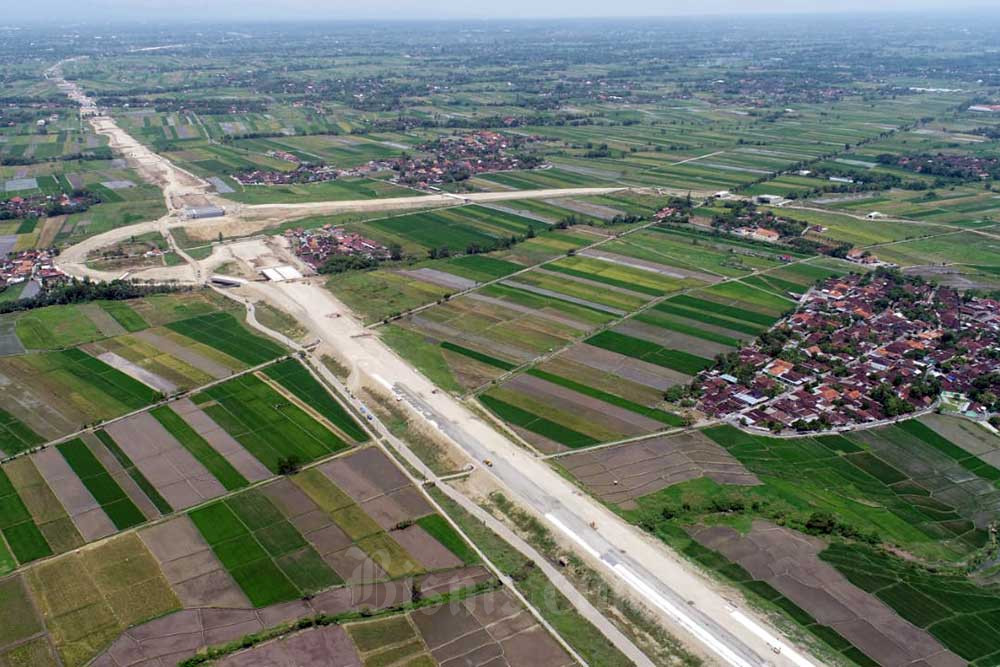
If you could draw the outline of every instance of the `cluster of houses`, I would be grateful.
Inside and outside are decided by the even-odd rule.
[[[1000,158],[989,156],[938,153],[933,154],[905,156],[879,156],[879,161],[893,165],[913,172],[946,178],[957,178],[966,180],[975,179],[987,180],[1000,176]]]
[[[50,215],[60,215],[85,211],[99,200],[89,193],[81,193],[74,195],[63,194],[47,195],[42,194],[25,196],[16,196],[0,201],[0,219],[15,219],[39,217]]]
[[[404,157],[395,161],[392,167],[397,173],[392,181],[416,187],[432,189],[444,183],[464,180],[480,173],[534,168],[542,164],[542,160],[534,156],[512,154],[513,150],[542,139],[536,136],[510,136],[486,130],[466,135],[442,137],[419,148],[428,153],[428,157]]]
[[[331,256],[350,256],[381,260],[389,259],[390,253],[389,249],[375,241],[333,225],[327,224],[319,228],[309,229],[300,228],[285,230],[284,235],[295,255],[317,272]]]
[[[298,165],[295,169],[288,171],[257,169],[246,170],[234,173],[232,177],[243,186],[262,185],[282,185],[308,183],[316,183],[334,180],[343,175],[344,170],[329,165],[321,164],[317,165],[304,163],[297,163]]]
[[[37,281],[40,287],[48,288],[67,281],[69,277],[54,266],[53,259],[55,255],[51,250],[34,250],[34,249],[12,254],[0,261],[0,288],[5,289],[10,286],[19,284],[32,280]]]
[[[873,274],[830,279],[806,293],[798,309],[764,336],[697,378],[701,393],[699,408],[710,417],[726,417],[747,427],[776,432],[836,429],[886,420],[933,406],[942,391],[971,397],[969,411],[986,418],[1000,403],[995,397],[1000,390],[1000,362],[996,358],[1000,343],[1000,302],[987,298],[964,298],[955,290],[903,277],[896,272],[880,269]],[[982,395],[992,401],[992,407],[975,402]]]

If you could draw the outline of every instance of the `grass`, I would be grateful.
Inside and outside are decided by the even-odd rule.
[[[278,473],[281,460],[295,456],[300,463],[306,463],[347,448],[346,443],[260,379],[252,375],[244,375],[212,387],[194,396],[194,400],[224,429],[244,446],[273,473]]]
[[[26,349],[58,349],[93,341],[102,337],[95,324],[74,305],[62,305],[36,309],[23,314],[16,319],[15,330],[18,337]]]
[[[255,366],[272,360],[285,354],[285,350],[275,343],[252,333],[241,325],[231,313],[217,312],[168,323],[167,327],[187,337],[216,349],[249,366]]]
[[[268,367],[263,373],[275,380],[316,411],[347,436],[357,442],[363,442],[368,439],[368,435],[344,407],[332,396],[330,391],[314,377],[302,363],[293,359],[288,359]]]
[[[160,406],[150,411],[151,415],[225,487],[226,491],[233,491],[248,486],[248,480],[219,453],[181,417],[168,406]]]
[[[439,346],[428,341],[423,335],[402,327],[393,324],[381,328],[379,334],[385,343],[415,367],[437,386],[444,390],[456,393],[462,393],[462,387],[455,378]]]
[[[132,333],[144,330],[150,325],[144,320],[142,316],[130,307],[126,302],[120,301],[104,301],[99,303],[100,307],[105,311],[128,332]]]
[[[161,514],[168,514],[174,510],[169,504],[136,466],[107,431],[101,429],[95,432],[95,435],[146,495]]]
[[[584,341],[588,344],[668,368],[689,375],[693,376],[712,365],[712,360],[685,352],[662,347],[654,343],[611,331],[604,331]]]
[[[486,255],[480,254],[476,255],[465,255],[450,259],[443,263],[435,265],[435,268],[479,282],[484,282],[501,278],[523,269],[522,265]]]
[[[557,423],[499,399],[488,394],[479,395],[479,401],[501,419],[571,448],[577,448],[597,444],[600,440]]]
[[[670,426],[684,426],[684,419],[677,415],[654,408],[647,407],[624,398],[600,390],[564,377],[543,371],[537,368],[527,370],[528,374],[605,402],[655,420]]]
[[[81,439],[76,438],[67,442],[57,445],[57,449],[116,527],[121,530],[143,523],[147,519],[120,487]]]
[[[459,534],[452,527],[444,518],[437,514],[433,514],[422,517],[416,521],[418,525],[460,559],[465,565],[479,563],[479,558],[473,550]]]
[[[0,451],[7,455],[13,455],[33,448],[44,443],[45,440],[25,424],[0,407]]]

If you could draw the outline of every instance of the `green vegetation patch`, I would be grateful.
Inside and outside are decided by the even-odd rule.
[[[479,558],[475,552],[454,528],[441,516],[437,514],[432,514],[417,519],[416,523],[424,530],[466,564],[479,563]]]
[[[121,301],[103,301],[98,304],[105,311],[128,332],[132,333],[144,330],[150,326],[142,316],[130,307],[127,302]]]
[[[666,348],[645,340],[611,331],[603,331],[589,338],[584,342],[588,344],[671,369],[689,375],[693,376],[712,365],[712,360],[678,350]]]
[[[587,435],[574,430],[499,399],[488,394],[479,395],[479,401],[501,419],[571,448],[577,448],[597,444],[601,441]]]
[[[248,480],[223,456],[219,453],[181,417],[168,406],[160,406],[150,411],[151,415],[221,483],[228,492],[248,486]]]
[[[254,605],[260,607],[291,600],[339,584],[341,580],[306,542],[302,536],[282,515],[266,496],[256,490],[248,490],[232,497],[191,511],[189,515],[218,558],[232,575]]]
[[[921,422],[916,420],[909,420],[896,424],[895,428],[902,430],[936,449],[958,463],[964,468],[981,477],[992,481],[996,486],[1000,487],[1000,470],[956,445]]]
[[[9,456],[31,449],[44,443],[45,440],[24,423],[0,407],[0,452]]]
[[[996,622],[1000,608],[1000,586],[978,586],[960,572],[932,571],[884,552],[864,546],[833,543],[819,556],[832,565],[854,584],[878,597],[908,621],[927,630],[949,649],[967,660],[973,661],[991,654],[1000,646],[1000,626]]]
[[[759,513],[803,530],[814,513],[828,514],[836,518],[835,523],[824,528],[866,542],[891,541],[919,557],[944,560],[963,559],[971,544],[982,540],[971,521],[961,516],[956,508],[937,498],[931,498],[927,488],[861,445],[858,440],[831,436],[780,439],[747,434],[731,426],[715,426],[703,430],[704,434],[731,453],[764,483],[760,486],[740,489],[735,487],[701,489],[697,503],[693,497],[686,501],[691,506],[709,506],[713,495],[739,497],[744,510],[756,503]],[[649,510],[678,500],[669,493],[645,497]]]
[[[24,503],[6,473],[0,468],[0,531],[17,561],[21,563],[26,563],[52,554],[52,550],[43,536]]]
[[[370,652],[383,647],[401,643],[410,639],[416,638],[416,632],[405,616],[398,616],[379,621],[349,625],[346,629],[360,652]]]
[[[756,336],[764,331],[766,327],[709,314],[694,308],[687,308],[677,304],[672,298],[653,306],[652,310],[719,327],[752,336]]]
[[[69,465],[117,528],[122,530],[145,522],[145,517],[97,459],[81,439],[77,438],[56,446],[58,450]]]
[[[292,358],[267,367],[264,373],[292,392],[296,396],[315,410],[341,431],[356,442],[365,442],[368,438],[367,434],[345,408],[331,395],[330,391],[316,379],[302,363]]]
[[[269,361],[285,354],[285,350],[275,343],[252,333],[241,325],[231,313],[216,312],[169,323],[167,327],[189,338],[212,347],[249,366],[255,366]]]
[[[224,429],[244,446],[273,473],[279,473],[281,461],[293,456],[300,463],[310,462],[349,447],[341,439],[263,381],[250,373],[211,387],[192,398]]]
[[[481,362],[487,365],[509,371],[517,368],[517,364],[511,363],[483,353],[464,347],[448,341],[444,341],[440,343],[440,347],[445,349]]]
[[[670,302],[693,310],[719,314],[731,318],[766,327],[770,326],[779,319],[773,316],[754,311],[744,309],[734,306],[698,298],[686,294],[682,294],[671,298]],[[786,306],[791,307],[791,301]]]
[[[160,399],[162,394],[98,359],[87,354],[81,350],[74,348],[53,353],[49,355],[59,366],[80,381],[91,386],[123,405],[133,410],[139,409]]]
[[[526,268],[518,264],[486,255],[478,254],[476,255],[465,255],[447,260],[435,267],[447,272],[479,282],[484,282],[501,278]]]
[[[43,630],[43,626],[38,618],[21,578],[17,576],[0,581],[0,649],[16,642],[21,641]]]

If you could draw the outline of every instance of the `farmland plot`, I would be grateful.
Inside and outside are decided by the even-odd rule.
[[[192,401],[249,451],[273,473],[277,473],[282,460],[292,459],[301,463],[309,462],[346,448],[347,444],[335,434],[317,422],[299,407],[253,375],[244,375],[212,387],[194,396]]]

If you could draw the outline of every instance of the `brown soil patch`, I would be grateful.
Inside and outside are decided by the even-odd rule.
[[[221,667],[259,667],[263,665],[293,665],[297,667],[361,667],[362,663],[345,630],[339,626],[326,626],[300,632],[230,656],[216,663]]]
[[[560,356],[585,365],[591,368],[620,376],[630,381],[661,391],[675,385],[690,382],[690,377],[672,370],[610,351],[581,343],[563,352]]]
[[[368,447],[346,456],[340,457],[319,467],[333,482],[358,503],[380,496],[409,485],[407,478],[390,459],[377,448]]]
[[[192,522],[184,515],[140,531],[139,536],[159,563],[165,577],[185,607],[198,607],[203,606],[245,608],[252,606],[236,583],[217,559]]]
[[[411,613],[411,617],[435,659],[449,667],[472,664],[515,667],[541,665],[557,667],[574,663],[564,651],[506,591],[499,590],[465,600],[460,606],[448,605],[423,609]]]
[[[176,412],[214,449],[227,459],[233,467],[251,482],[261,481],[272,476],[265,466],[248,451],[244,447],[197,406],[186,397],[172,403],[171,408]]]
[[[692,536],[700,543],[718,551],[750,572],[755,578],[765,581],[822,623],[832,627],[867,655],[886,667],[898,667],[944,660],[943,664],[965,664],[959,657],[949,652],[928,633],[904,620],[875,596],[853,585],[832,566],[819,559],[818,554],[826,547],[823,541],[762,521],[755,521],[750,532],[744,535],[724,525],[692,530]]]
[[[418,525],[412,525],[402,530],[391,531],[391,536],[426,570],[435,570],[459,567],[463,563],[454,554],[442,545]]]
[[[403,488],[369,500],[361,504],[362,509],[378,523],[383,529],[390,529],[402,522],[414,520],[432,513],[433,509],[415,487],[411,486]]]
[[[227,493],[222,484],[149,413],[142,413],[108,425],[106,429],[141,472],[174,509],[185,509]]]
[[[50,447],[31,455],[31,459],[68,514],[85,541],[90,542],[115,533],[117,529],[100,506],[66,462],[56,448]]]
[[[695,430],[666,436],[661,436],[625,445],[566,455],[559,462],[595,495],[605,501],[631,508],[635,499],[681,482],[705,476],[721,483],[747,485],[756,485],[760,481],[737,460],[711,440]]]

